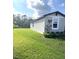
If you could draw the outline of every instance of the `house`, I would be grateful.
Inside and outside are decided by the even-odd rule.
[[[32,30],[42,33],[47,32],[61,32],[65,31],[65,15],[58,11],[54,12],[44,15],[41,17],[37,19],[36,19],[32,22],[31,22],[30,26]]]

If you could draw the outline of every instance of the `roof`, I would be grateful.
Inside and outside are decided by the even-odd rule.
[[[62,15],[64,17],[66,16],[62,13],[58,11],[57,11],[55,12],[54,12],[46,14],[41,17],[38,17],[40,18],[33,20],[35,21],[39,20],[47,16],[55,13],[58,14]]]

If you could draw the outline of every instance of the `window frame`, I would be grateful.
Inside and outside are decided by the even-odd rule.
[[[52,29],[59,29],[59,16],[53,16],[52,19]],[[54,28],[53,25],[56,21],[57,22],[57,28]],[[56,19],[57,19],[57,21],[53,20]]]
[[[57,27],[57,22],[54,22],[53,24],[53,28],[57,28],[58,26]]]

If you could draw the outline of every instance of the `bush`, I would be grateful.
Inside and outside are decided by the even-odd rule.
[[[55,38],[53,37],[65,38],[65,32],[45,32],[44,35],[46,38]]]
[[[46,32],[48,33],[44,33],[44,36],[48,38],[56,37],[56,34],[53,32]]]

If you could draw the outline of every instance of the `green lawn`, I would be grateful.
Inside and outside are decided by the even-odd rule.
[[[51,38],[53,39],[45,38],[44,38],[42,34],[35,32],[29,29],[24,29],[21,28],[17,29],[13,29],[14,38],[13,36],[14,40],[13,39],[14,43],[13,50],[14,48],[13,53],[14,58],[12,59],[65,59],[65,41],[60,39],[55,39]]]

